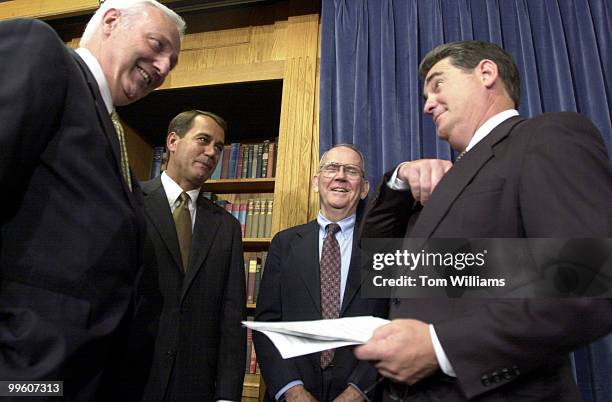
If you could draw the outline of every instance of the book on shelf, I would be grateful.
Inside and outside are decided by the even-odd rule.
[[[246,220],[247,206],[246,202],[241,202],[238,204],[239,214],[238,212],[238,217],[241,227],[242,237],[245,238]]]
[[[267,177],[269,178],[276,177],[275,173],[276,165],[277,146],[278,140],[270,143],[269,148],[268,166],[266,178]]]
[[[261,200],[259,199],[255,199],[253,203],[254,204],[253,211],[253,217],[251,223],[252,226],[250,232],[251,236],[249,237],[257,238],[259,234],[259,229],[261,213]]]
[[[230,154],[228,170],[228,179],[234,179],[238,178],[237,173],[237,164],[240,146],[240,143],[235,142],[230,144]]]
[[[247,293],[246,298],[249,305],[255,303],[255,282],[257,270],[257,264],[261,262],[259,258],[255,256],[250,258],[249,263],[249,267],[247,281]]]
[[[149,179],[153,179],[161,174],[161,170],[165,148],[164,146],[156,146],[153,150],[153,155],[150,175]]]
[[[256,348],[252,344],[251,351],[249,366],[249,372],[250,374],[254,374],[256,373],[257,363],[256,352]]]
[[[228,177],[229,165],[230,153],[230,149],[231,149],[230,145],[225,145],[223,149],[222,158],[221,162],[222,166],[220,177],[222,179],[227,179]]]
[[[266,212],[264,222],[264,230],[263,237],[271,237],[272,216],[273,206],[273,199],[270,199],[266,200]]]
[[[223,149],[222,151],[217,164],[210,178],[211,179],[219,179],[221,178],[221,174],[223,155]]]
[[[270,142],[269,140],[265,140],[262,145],[262,154],[261,173],[259,177],[263,178],[267,177],[268,162],[269,156],[269,150]]]
[[[245,221],[245,238],[249,238],[253,237],[253,230],[252,232],[253,227],[254,207],[254,200],[250,198],[247,202],[247,209]]]

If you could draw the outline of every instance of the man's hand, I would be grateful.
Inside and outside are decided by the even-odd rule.
[[[413,384],[435,372],[438,367],[437,360],[431,339],[428,324],[417,320],[399,319],[377,329],[370,340],[365,344],[355,348],[354,353],[358,359],[373,361],[380,374],[395,381]]]
[[[354,387],[349,385],[343,392],[334,399],[334,402],[361,402],[366,400],[362,397],[362,396]]]
[[[303,385],[296,385],[287,390],[284,395],[287,402],[317,402],[317,400],[305,389]]]
[[[423,159],[414,161],[402,163],[398,171],[397,177],[409,185],[414,199],[424,205],[429,199],[435,188],[444,175],[452,167],[452,163],[446,160],[432,159]]]

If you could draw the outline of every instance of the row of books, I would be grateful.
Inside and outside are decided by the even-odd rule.
[[[264,269],[267,257],[267,251],[263,251],[261,252],[244,252],[245,271],[246,291],[246,296],[247,304],[255,304],[257,301],[260,281],[263,274]]]
[[[260,374],[260,370],[257,361],[256,353],[255,348],[253,345],[252,336],[252,330],[249,328],[247,328],[246,362],[245,367],[245,374]],[[253,319],[252,317],[248,317],[249,321]]]
[[[242,143],[234,142],[229,145],[225,145],[220,160],[210,179],[228,179],[251,178],[270,178],[275,177],[277,146],[277,142],[266,140],[261,143]]]
[[[225,199],[218,199],[214,202],[224,208],[236,218],[240,222],[243,238],[266,238],[271,236],[271,231],[273,202],[273,198],[249,199],[242,199],[240,195],[236,195],[233,203]]]

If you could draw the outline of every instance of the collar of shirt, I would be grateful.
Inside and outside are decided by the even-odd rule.
[[[161,175],[161,179],[162,185],[166,194],[169,205],[172,213],[178,205],[180,201],[178,199],[180,195],[184,190],[164,171]],[[188,206],[192,217],[192,224],[195,220],[196,202],[199,195],[200,189],[195,189],[186,192],[189,196],[191,201]]]
[[[340,221],[336,222],[340,227],[340,232],[336,233],[336,238],[344,240],[351,236],[352,232],[353,232],[356,220],[356,214],[353,214],[345,218]],[[328,219],[319,211],[317,218],[317,221],[319,225],[320,233],[320,238],[324,239],[326,236],[326,226],[331,223],[335,223]]]
[[[472,137],[468,145],[465,150],[467,152],[472,148],[480,141],[484,138],[496,127],[504,121],[511,117],[519,115],[518,111],[514,109],[509,109],[495,115],[486,121],[483,125],[478,128]]]
[[[75,50],[87,66],[97,82],[99,89],[108,113],[111,114],[114,109],[112,98],[109,86],[101,66],[96,58],[88,49],[80,47]]]

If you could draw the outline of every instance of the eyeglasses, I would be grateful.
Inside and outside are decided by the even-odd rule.
[[[361,168],[355,165],[349,164],[342,164],[334,162],[328,162],[320,167],[319,172],[325,177],[329,178],[333,177],[338,173],[342,167],[345,175],[349,177],[354,179],[359,178],[364,176],[363,172]]]

